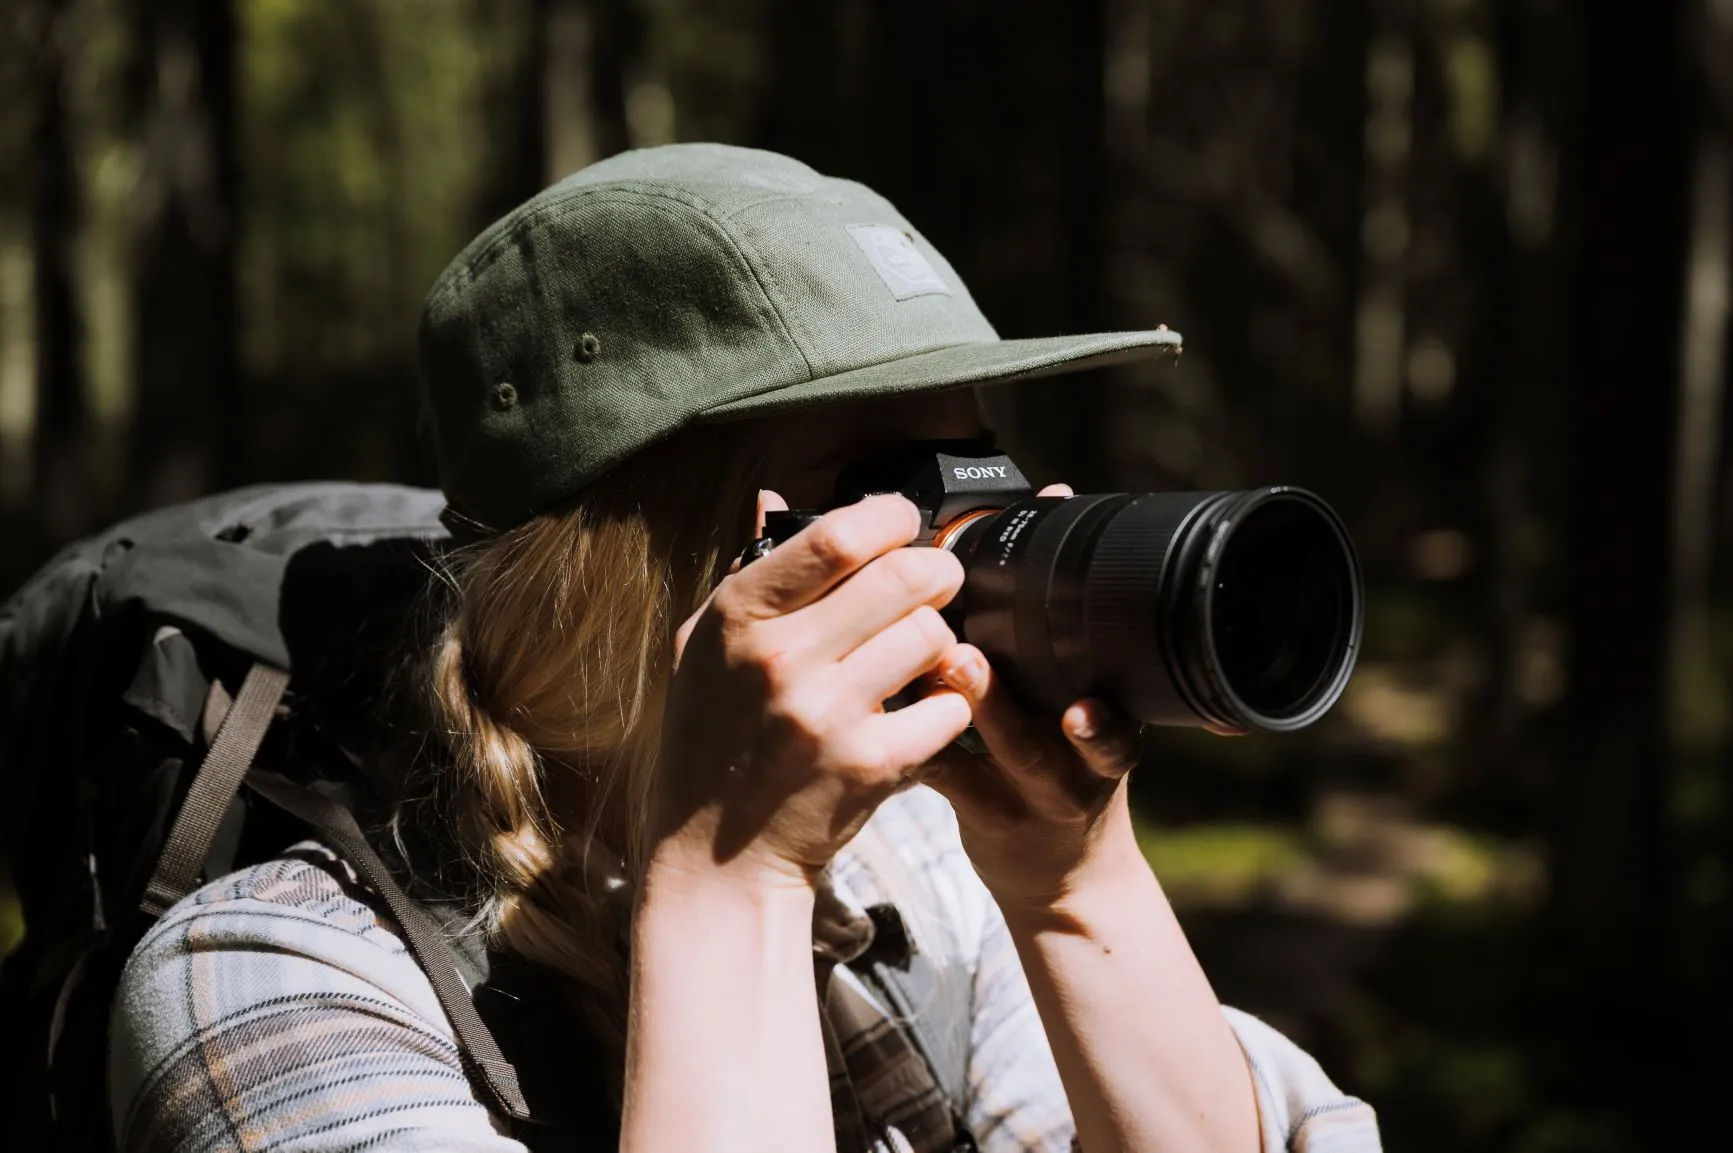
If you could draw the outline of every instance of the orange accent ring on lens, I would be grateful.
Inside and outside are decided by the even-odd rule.
[[[947,550],[962,530],[975,521],[984,517],[993,515],[1004,510],[996,508],[985,508],[969,511],[936,531],[933,540],[933,546]]]

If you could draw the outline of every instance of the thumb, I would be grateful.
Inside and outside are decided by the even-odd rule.
[[[763,536],[767,513],[788,510],[787,500],[773,490],[759,489],[756,498],[752,537]],[[674,638],[674,651],[676,667],[699,620],[714,598],[717,590],[713,589],[702,605],[677,628]],[[741,559],[737,556],[730,565],[723,581],[739,571]]]
[[[753,529],[749,539],[755,539],[764,535],[767,514],[773,512],[786,511],[789,507],[785,499],[773,490],[760,489],[757,494],[754,514]],[[741,564],[741,557],[736,557],[730,565],[727,575],[733,575],[739,571]]]
[[[773,490],[761,489],[757,495],[757,504],[755,520],[755,535],[763,535],[767,513],[788,510],[788,504],[782,496]]]

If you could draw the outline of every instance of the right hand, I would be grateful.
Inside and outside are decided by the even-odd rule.
[[[907,776],[955,739],[971,721],[970,705],[958,692],[943,688],[888,714],[881,703],[933,668],[957,642],[937,610],[962,586],[962,566],[948,551],[906,547],[919,530],[919,511],[903,497],[887,494],[831,511],[760,560],[728,576],[675,636],[675,664],[663,729],[654,861],[665,868],[742,870],[755,882],[807,884]],[[766,492],[759,510],[781,506],[780,497]]]

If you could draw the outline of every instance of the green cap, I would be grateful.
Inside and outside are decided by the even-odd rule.
[[[885,199],[860,184],[828,177],[776,153],[710,144],[682,144],[627,152],[585,168],[529,200],[482,233],[447,268],[428,295],[418,332],[424,418],[436,452],[441,483],[455,518],[481,530],[504,530],[556,505],[626,458],[684,426],[846,401],[1033,377],[1179,350],[1179,334],[1166,330],[1001,341],[951,266]]]

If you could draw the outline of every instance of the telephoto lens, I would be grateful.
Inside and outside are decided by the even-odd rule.
[[[1085,696],[1102,698],[1143,723],[1284,732],[1308,726],[1335,704],[1350,677],[1360,644],[1364,613],[1362,576],[1349,535],[1333,509],[1312,493],[1289,486],[1230,492],[1083,495],[1069,498],[1030,498],[964,516],[935,533],[933,543],[958,555],[966,573],[963,589],[945,612],[957,634],[981,649],[998,671],[1031,703],[1058,711]]]

